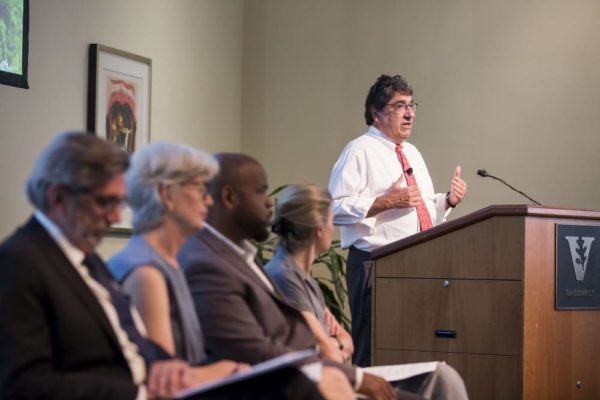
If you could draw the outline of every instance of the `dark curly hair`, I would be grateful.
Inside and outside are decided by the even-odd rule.
[[[370,127],[373,123],[373,112],[381,111],[394,95],[399,92],[405,95],[412,95],[414,93],[412,88],[403,77],[399,75],[391,76],[382,74],[371,87],[367,96],[365,103],[365,110],[364,115],[366,124]]]

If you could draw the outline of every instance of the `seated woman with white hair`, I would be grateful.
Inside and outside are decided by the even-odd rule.
[[[176,255],[187,238],[203,226],[212,199],[206,191],[205,184],[218,172],[218,164],[212,156],[202,151],[187,146],[171,143],[154,143],[140,149],[133,155],[130,168],[126,174],[127,198],[133,213],[133,235],[124,249],[110,259],[108,265],[116,279],[120,281],[138,310],[147,329],[148,337],[173,356],[185,360],[193,365],[203,363],[206,358],[200,325],[196,315],[192,298],[184,276],[177,262]],[[202,376],[208,380],[226,376],[240,368],[240,363],[226,360],[202,367]]]

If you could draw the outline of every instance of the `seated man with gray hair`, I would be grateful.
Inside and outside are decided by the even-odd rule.
[[[129,164],[127,154],[96,136],[77,132],[69,132],[56,137],[38,158],[27,184],[27,197],[36,209],[32,218],[0,245],[0,370],[0,398],[130,398],[146,398],[147,391],[166,395],[183,386],[192,376],[188,364],[172,359],[160,348],[145,338],[135,313],[130,309],[126,298],[112,285],[111,275],[94,251],[112,223],[118,222],[125,194],[124,172]]]

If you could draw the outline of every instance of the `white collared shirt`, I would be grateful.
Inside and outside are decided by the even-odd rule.
[[[367,132],[349,143],[344,149],[333,168],[329,183],[329,190],[333,199],[334,223],[340,226],[342,247],[347,248],[351,246],[370,252],[376,248],[417,233],[420,229],[415,207],[386,210],[370,218],[365,217],[376,198],[384,193],[404,173],[395,151],[396,144],[375,127],[371,126]],[[433,184],[424,161],[419,151],[412,144],[404,142],[402,146],[404,154],[413,170],[413,173],[434,225],[444,222],[451,209],[446,210],[445,194],[434,192]],[[406,186],[406,179],[401,186]]]
[[[242,248],[207,223],[205,223],[203,229],[206,229],[234,250],[236,254],[240,255],[244,260],[248,266],[268,288],[272,293],[276,292],[272,284],[266,276],[265,272],[256,264],[255,259],[257,252],[256,248],[247,240],[242,241]]]
[[[90,275],[87,266],[83,265],[85,254],[79,249],[71,244],[61,231],[59,227],[55,224],[39,210],[35,210],[34,215],[38,221],[46,230],[62,251],[86,284],[90,289],[104,311],[114,332],[131,372],[133,384],[139,387],[138,391],[137,400],[147,399],[146,389],[143,385],[147,375],[147,371],[145,362],[136,344],[130,340],[126,332],[121,326],[117,312],[114,306],[109,292]],[[145,327],[136,309],[131,305],[132,316],[137,329],[144,336],[146,336]]]

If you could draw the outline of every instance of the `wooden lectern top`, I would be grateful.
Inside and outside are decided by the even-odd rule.
[[[491,205],[467,215],[445,223],[435,226],[430,229],[391,243],[374,250],[372,253],[372,259],[375,260],[404,249],[440,236],[445,235],[469,225],[494,217],[503,216],[523,216],[553,218],[600,220],[600,210],[581,209],[554,207],[546,207],[530,205]]]

